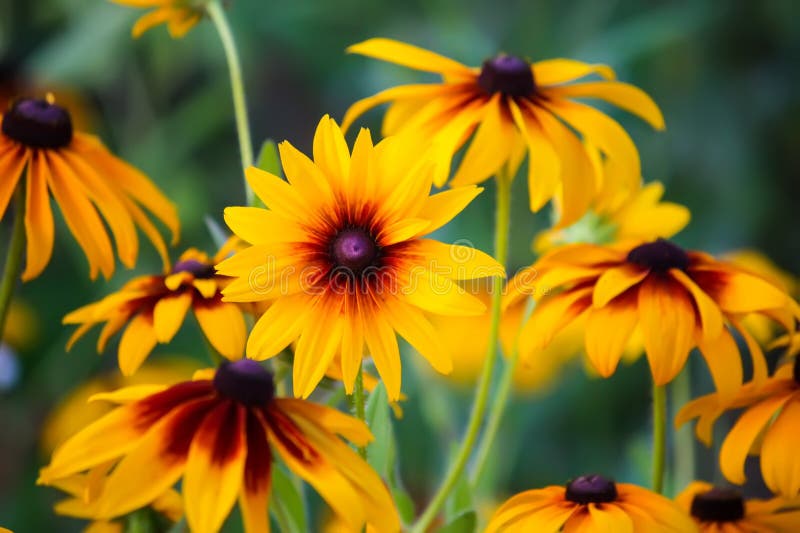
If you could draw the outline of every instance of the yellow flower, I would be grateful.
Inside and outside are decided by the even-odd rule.
[[[181,38],[200,21],[204,13],[203,6],[206,2],[199,0],[109,0],[117,4],[140,8],[155,8],[137,20],[132,30],[133,37],[138,38],[146,31],[160,24],[166,24],[170,35],[174,38]]]
[[[587,146],[587,150],[595,162],[596,174],[598,178],[597,193],[591,204],[591,209],[580,220],[568,227],[556,227],[540,232],[535,238],[533,248],[537,254],[542,254],[556,246],[578,242],[602,244],[631,240],[652,240],[658,238],[670,238],[684,228],[690,220],[689,209],[679,204],[662,201],[665,186],[659,181],[651,182],[643,186],[638,182],[632,189],[630,184],[625,184],[620,175],[619,168],[609,159],[602,161],[595,147]]]
[[[94,511],[94,501],[99,493],[101,494],[107,477],[109,465],[104,465],[91,470],[85,474],[76,474],[54,482],[53,486],[69,495],[69,497],[55,504],[54,509],[57,514],[84,519],[91,519]],[[173,489],[169,489],[150,504],[151,508],[166,519],[173,523],[178,522],[183,515],[183,502],[181,496]],[[119,516],[111,519],[91,521],[83,533],[121,533],[125,532],[124,521],[118,520]]]
[[[39,322],[34,309],[26,303],[17,299],[13,299],[9,307],[6,322],[2,337],[3,342],[8,344],[16,350],[20,350],[30,347],[35,341],[39,334]]]
[[[215,273],[214,266],[230,254],[236,244],[232,239],[212,258],[195,249],[187,249],[167,275],[154,275],[135,278],[123,286],[118,292],[110,294],[101,300],[73,311],[64,317],[63,323],[80,325],[68,342],[67,349],[95,325],[105,323],[97,344],[98,353],[103,351],[109,338],[127,324],[119,345],[118,356],[119,368],[125,376],[133,374],[158,343],[169,343],[179,330],[190,308],[209,342],[221,355],[230,360],[240,359],[243,354],[247,332],[242,310],[235,304],[222,301],[222,288],[230,281]]]
[[[592,533],[603,532],[626,533],[696,533],[697,528],[688,515],[667,498],[632,484],[616,483],[598,475],[579,476],[564,487],[554,486],[526,491],[515,495],[499,508],[489,522],[485,533],[555,533],[562,531],[573,533]]]
[[[745,500],[739,492],[733,489],[716,487],[708,483],[696,481],[690,484],[675,500],[686,512],[690,512],[702,533],[794,533],[800,530],[800,510],[785,499],[775,498],[768,500]]]
[[[597,98],[636,114],[658,129],[665,128],[661,112],[649,96],[635,86],[615,81],[614,71],[606,65],[593,65],[566,59],[553,59],[531,63],[518,57],[502,55],[486,60],[481,68],[471,68],[435,53],[393,40],[376,38],[351,46],[348,51],[442,76],[442,83],[406,85],[389,89],[355,103],[346,113],[342,124],[345,129],[365,111],[380,104],[391,103],[384,120],[384,135],[410,131],[434,144],[444,157],[433,181],[441,187],[448,178],[452,155],[476,132],[452,181],[453,186],[478,183],[497,173],[504,165],[514,174],[526,153],[534,154],[529,160],[530,209],[537,212],[552,198],[559,198],[563,225],[570,224],[582,216],[594,195],[595,187],[594,169],[589,154],[573,130],[601,150],[618,168],[626,183],[638,183],[641,174],[638,151],[629,136],[618,123],[594,108],[572,100],[576,98]],[[603,79],[570,83],[594,74]]]
[[[42,450],[48,454],[81,429],[109,412],[111,408],[107,402],[89,402],[90,398],[97,394],[108,392],[127,386],[147,384],[169,385],[183,381],[199,368],[198,362],[185,358],[166,358],[159,361],[146,364],[133,376],[125,377],[116,372],[110,372],[96,377],[82,384],[71,391],[63,398],[48,416],[44,423],[40,440]]]
[[[168,387],[143,385],[99,396],[123,405],[79,432],[54,452],[51,463],[41,471],[39,483],[48,484],[111,462],[113,466],[101,492],[91,504],[91,516],[97,519],[108,519],[148,505],[181,479],[187,524],[194,533],[217,532],[239,497],[246,532],[263,532],[269,529],[268,507],[273,453],[279,455],[288,468],[312,485],[355,532],[368,522],[388,532],[400,531],[399,518],[388,490],[374,470],[338,436],[364,447],[373,438],[365,423],[337,411],[302,400],[275,398],[272,375],[256,362],[246,359],[221,365],[216,371],[198,373],[195,380]]]
[[[70,114],[67,110],[47,100],[23,99],[17,101],[0,119],[2,126],[0,136],[0,173],[5,177],[0,186],[0,216],[6,212],[11,197],[18,183],[26,188],[25,224],[27,241],[27,264],[21,278],[26,281],[37,277],[51,260],[54,237],[54,224],[50,201],[51,192],[60,207],[67,225],[89,260],[91,278],[96,279],[99,270],[108,279],[115,270],[114,252],[103,218],[113,234],[120,259],[125,266],[133,268],[138,254],[137,225],[151,241],[167,265],[167,250],[160,235],[141,207],[145,208],[172,230],[173,242],[177,240],[179,224],[174,205],[139,171],[114,156],[93,136],[73,130]]]
[[[797,429],[800,425],[800,359],[782,365],[765,383],[748,382],[728,403],[721,403],[718,394],[710,394],[696,399],[684,406],[675,418],[675,425],[679,426],[692,419],[699,418],[695,430],[698,439],[707,445],[711,445],[714,423],[728,409],[745,409],[729,431],[721,447],[719,460],[722,473],[731,482],[742,485],[745,481],[744,465],[748,454],[760,455],[761,472],[766,485],[774,493],[790,498],[800,495],[800,457],[797,453]]]
[[[766,363],[758,344],[740,324],[740,317],[753,313],[761,313],[779,321],[789,331],[795,331],[794,317],[798,315],[798,306],[788,295],[764,279],[730,264],[718,261],[704,253],[684,250],[667,240],[660,239],[634,246],[630,243],[607,246],[584,244],[567,245],[548,254],[512,279],[505,301],[506,307],[534,294],[538,304],[520,334],[520,353],[523,361],[539,353],[563,328],[579,318],[585,317],[585,346],[587,355],[600,375],[607,378],[613,374],[628,343],[640,334],[655,383],[661,385],[668,383],[680,372],[692,348],[698,347],[706,360],[715,383],[723,398],[730,398],[741,386],[743,373],[739,350],[731,331],[738,331],[747,342],[758,381],[766,378]]]
[[[424,312],[448,315],[478,315],[485,310],[484,304],[458,286],[455,280],[503,275],[503,267],[483,252],[464,246],[448,245],[421,237],[446,224],[481,191],[474,185],[431,195],[431,162],[420,148],[419,139],[406,136],[390,137],[373,146],[369,130],[361,130],[350,154],[339,126],[326,115],[318,125],[313,144],[314,162],[286,142],[280,144],[280,156],[288,182],[256,168],[248,169],[247,180],[268,209],[229,206],[225,211],[225,220],[235,234],[253,245],[218,265],[218,273],[236,278],[222,291],[227,302],[269,301],[273,302],[254,327],[247,342],[247,357],[259,360],[274,356],[297,338],[292,377],[295,395],[308,398],[336,356],[340,355],[342,380],[350,393],[367,346],[391,400],[400,398],[401,366],[395,331],[409,341],[439,372],[448,373],[453,368],[449,349],[440,339]]]

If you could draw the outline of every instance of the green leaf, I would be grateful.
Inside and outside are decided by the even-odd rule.
[[[366,407],[366,421],[375,438],[367,447],[367,457],[369,463],[383,479],[389,479],[394,465],[396,455],[395,442],[388,398],[385,387],[381,381],[369,396]]]
[[[467,511],[457,516],[445,526],[438,530],[438,533],[473,533],[476,531],[477,523],[477,514],[473,511]]]
[[[262,144],[257,161],[257,167],[263,170],[271,173],[277,176],[282,176],[282,173],[279,154],[276,143],[272,139],[268,139]]]
[[[272,475],[272,490],[270,508],[282,530],[286,533],[304,533],[307,529],[307,525],[304,500],[302,493],[291,477],[279,466],[273,464]]]
[[[411,497],[405,489],[401,487],[392,487],[392,495],[400,517],[403,524],[409,525],[413,523],[415,519],[415,506]]]
[[[463,473],[448,499],[445,505],[445,511],[446,519],[450,521],[474,509],[473,494],[468,479],[468,475]]]

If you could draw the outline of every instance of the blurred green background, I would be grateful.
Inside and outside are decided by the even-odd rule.
[[[373,36],[387,36],[420,45],[474,66],[500,50],[535,60],[560,56],[611,64],[622,78],[650,92],[665,114],[668,130],[660,134],[625,113],[615,113],[640,148],[645,178],[665,181],[668,199],[689,206],[694,218],[677,242],[717,253],[744,247],[758,247],[789,272],[800,273],[800,240],[796,236],[800,175],[800,4],[793,0],[755,2],[594,0],[560,1],[418,0],[397,3],[359,0],[276,2],[231,0],[228,12],[241,51],[254,141],[287,139],[307,152],[315,125],[324,112],[340,119],[350,102],[392,85],[428,79],[425,75],[344,53],[345,46]],[[0,86],[29,86],[65,91],[82,103],[84,121],[117,153],[143,170],[178,204],[183,227],[181,242],[173,257],[189,245],[215,251],[204,221],[205,214],[220,222],[223,207],[244,203],[225,59],[213,27],[205,20],[184,39],[173,41],[162,26],[133,41],[129,29],[142,12],[97,0],[0,0]],[[63,350],[71,329],[59,325],[67,312],[103,296],[137,274],[161,269],[153,249],[144,244],[135,273],[120,267],[111,281],[89,282],[86,260],[60,220],[54,259],[41,277],[20,287],[17,294],[34,309],[38,326],[32,341],[0,359],[0,524],[22,532],[77,530],[81,523],[53,515],[57,491],[33,486],[37,470],[47,459],[39,444],[42,422],[66,393],[96,373],[115,369],[114,343],[102,358],[93,351],[96,334],[90,334],[68,354]],[[589,471],[606,473],[626,481],[647,483],[649,476],[649,387],[647,366],[639,362],[606,381],[587,378],[577,360],[546,393],[516,398],[498,438],[489,478],[498,489],[485,500],[502,499],[514,491],[555,483]],[[423,503],[444,469],[448,443],[458,436],[470,405],[470,389],[424,387],[413,365],[404,365],[405,417],[397,423],[401,476],[414,499]],[[529,214],[524,180],[516,180],[510,267],[514,270],[531,263],[530,239],[549,222],[547,214]],[[492,184],[440,237],[444,240],[468,239],[481,249],[491,250]],[[157,348],[152,359],[178,353],[203,360],[204,348],[191,318],[172,346]],[[704,478],[719,479],[712,460],[699,449]],[[709,391],[704,367],[695,365],[694,391]],[[374,111],[361,122],[377,131],[381,114]],[[686,443],[676,456],[687,457]],[[4,244],[10,227],[2,226]]]

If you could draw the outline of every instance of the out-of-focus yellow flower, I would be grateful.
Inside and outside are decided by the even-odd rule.
[[[745,499],[738,491],[727,488],[716,487],[709,483],[696,481],[689,484],[685,490],[675,498],[676,503],[693,517],[700,529],[700,533],[795,533],[800,531],[800,510],[795,502],[781,498],[775,498],[768,500]]]
[[[67,350],[92,327],[104,323],[97,345],[98,352],[102,352],[109,338],[126,325],[118,350],[119,367],[124,375],[133,375],[157,344],[169,343],[177,333],[191,308],[204,335],[214,349],[230,361],[243,357],[247,333],[243,312],[248,309],[222,300],[222,290],[231,280],[215,273],[215,266],[233,253],[241,243],[237,238],[230,238],[213,257],[192,247],[184,252],[169,274],[136,277],[118,291],[107,296],[101,300],[73,311],[63,318],[63,323],[80,325],[68,342]]]
[[[3,342],[7,344],[16,350],[23,350],[31,346],[36,338],[38,337],[40,324],[36,315],[35,309],[25,302],[15,298],[10,304],[7,317],[4,331],[2,337]]]
[[[188,527],[195,533],[217,532],[238,500],[247,533],[269,531],[268,500],[274,456],[280,456],[288,468],[310,484],[355,533],[369,522],[387,533],[400,531],[400,522],[391,495],[380,477],[340,436],[361,447],[374,439],[365,423],[336,410],[299,399],[275,398],[273,376],[255,360],[243,359],[195,375],[195,379],[170,386],[139,385],[97,396],[122,405],[71,437],[53,453],[51,463],[41,470],[39,483],[48,485],[100,466],[110,471],[97,498],[91,501],[91,516],[100,519],[109,519],[148,505],[181,480]]]
[[[146,364],[133,376],[125,377],[116,372],[110,372],[91,379],[73,390],[55,407],[44,422],[40,443],[43,451],[48,454],[78,431],[110,411],[113,407],[105,402],[89,402],[90,398],[97,394],[108,392],[124,387],[143,384],[166,385],[174,384],[190,377],[201,366],[195,361],[188,358],[164,358],[164,359]]]
[[[159,232],[142,209],[147,209],[171,230],[174,244],[178,237],[179,223],[175,207],[145,175],[115,156],[94,136],[74,130],[70,113],[49,98],[44,100],[32,99],[19,99],[0,118],[0,174],[5,177],[0,182],[0,216],[8,210],[12,196],[19,187],[25,187],[26,267],[21,276],[24,281],[37,277],[49,263],[52,255],[55,231],[51,202],[51,194],[60,208],[67,225],[88,259],[91,279],[95,279],[100,271],[108,279],[115,270],[114,248],[109,237],[109,229],[113,235],[120,261],[129,269],[135,265],[139,245],[137,225],[153,244],[166,265],[168,261],[166,246]]]
[[[415,347],[438,372],[447,373],[453,368],[449,347],[440,339],[424,312],[449,315],[479,315],[486,306],[457,285],[458,280],[504,275],[504,268],[482,251],[455,244],[450,245],[424,237],[447,223],[467,206],[482,190],[472,185],[431,195],[431,155],[420,148],[420,138],[398,135],[374,144],[367,129],[360,130],[351,153],[339,126],[327,116],[318,123],[313,144],[313,161],[287,142],[280,143],[280,157],[287,181],[251,166],[247,173],[248,182],[267,208],[230,207],[225,210],[225,221],[235,234],[252,245],[217,266],[218,273],[236,278],[222,291],[226,302],[271,301],[270,307],[256,323],[247,342],[247,357],[260,360],[273,357],[297,339],[293,368],[294,395],[305,398],[312,393],[336,356],[340,355],[343,384],[350,393],[367,348],[391,400],[399,399],[401,388],[401,365],[397,333]]]
[[[390,103],[383,125],[384,136],[409,131],[431,143],[442,156],[433,181],[440,187],[448,179],[452,156],[464,145],[469,145],[451,183],[458,186],[482,182],[505,166],[513,176],[525,155],[530,154],[528,179],[531,211],[538,211],[553,197],[560,202],[561,224],[572,224],[584,214],[595,194],[594,168],[589,154],[575,132],[601,150],[619,169],[619,174],[627,184],[640,182],[641,174],[639,153],[627,132],[615,121],[602,112],[575,99],[599,99],[637,115],[659,130],[664,129],[664,120],[658,107],[646,93],[632,85],[616,81],[614,71],[606,65],[593,65],[567,59],[552,59],[531,63],[519,57],[502,54],[486,60],[480,68],[471,68],[451,59],[411,45],[389,39],[375,38],[350,46],[348,51],[422,71],[438,74],[443,78],[439,83],[406,85],[389,89],[354,103],[342,119],[346,130],[358,116],[377,105]],[[599,79],[584,79],[595,74]]]
[[[688,208],[679,204],[662,201],[664,186],[660,181],[654,181],[644,185],[640,183],[626,184],[619,174],[619,168],[609,159],[603,161],[595,148],[587,147],[597,170],[595,174],[598,178],[597,193],[588,212],[580,220],[568,227],[556,227],[540,232],[534,240],[533,249],[537,254],[542,254],[557,246],[573,243],[583,243],[605,244],[630,240],[644,241],[672,237],[687,225],[691,217]]]
[[[174,38],[182,37],[202,19],[204,12],[204,6],[209,0],[109,0],[114,3],[137,8],[153,8],[153,10],[139,18],[132,29],[133,38],[138,38],[146,31],[160,24],[166,24],[170,35]]]
[[[695,431],[699,440],[710,447],[714,424],[725,411],[731,409],[744,409],[722,443],[719,460],[722,473],[731,482],[742,485],[745,481],[745,462],[748,455],[759,455],[762,476],[766,485],[774,493],[787,498],[794,498],[800,495],[800,456],[797,452],[797,437],[800,426],[800,358],[786,362],[764,383],[749,382],[740,389],[730,402],[722,403],[717,392],[695,399],[682,408],[676,416],[675,423],[677,427],[692,419],[698,418]]]
[[[641,334],[654,382],[659,385],[667,384],[680,372],[691,350],[697,346],[706,360],[717,388],[723,397],[731,398],[741,386],[743,374],[740,352],[731,332],[738,331],[748,343],[757,379],[763,382],[767,374],[766,362],[758,345],[739,323],[741,317],[751,313],[762,314],[778,321],[788,332],[796,331],[795,319],[800,313],[800,308],[794,300],[767,280],[729,263],[721,262],[702,252],[685,251],[669,241],[659,239],[651,242],[610,245],[574,244],[555,249],[509,282],[510,290],[503,303],[507,308],[531,296],[537,299],[537,306],[520,333],[519,347],[522,361],[530,360],[569,324],[580,317],[586,317],[585,344],[588,357],[601,375],[607,378],[613,374],[628,343],[637,331]]]
[[[560,531],[575,533],[623,532],[634,533],[693,533],[698,531],[691,518],[674,503],[661,495],[635,485],[615,482],[598,475],[579,476],[564,486],[554,486],[522,492],[511,498],[498,509],[487,526],[485,533],[556,533]]]

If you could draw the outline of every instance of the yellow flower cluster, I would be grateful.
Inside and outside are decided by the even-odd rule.
[[[687,404],[676,418],[679,424],[698,417],[698,438],[710,444],[714,422],[727,410],[745,408],[719,452],[722,472],[731,483],[742,484],[747,454],[760,454],[762,476],[776,499],[746,502],[738,492],[696,482],[674,501],[662,496],[657,459],[655,491],[597,475],[578,476],[564,485],[523,491],[502,504],[485,524],[487,532],[584,532],[799,531],[800,515],[793,499],[800,495],[800,359],[786,360],[771,376],[762,346],[775,340],[795,351],[800,308],[793,298],[796,286],[749,254],[725,260],[668,241],[690,221],[688,208],[664,200],[661,182],[643,183],[639,153],[627,132],[612,118],[581,100],[598,99],[640,117],[658,131],[666,127],[660,109],[643,90],[618,80],[611,67],[561,58],[534,62],[501,53],[476,68],[401,42],[378,38],[353,45],[347,51],[441,76],[441,82],[396,86],[352,104],[340,124],[326,115],[317,124],[310,156],[284,141],[279,147],[281,169],[247,168],[245,178],[259,203],[225,208],[223,217],[233,235],[213,256],[191,247],[173,264],[154,217],[178,239],[178,210],[148,178],[110,153],[96,137],[73,129],[71,113],[52,99],[19,98],[0,117],[0,212],[13,211],[17,222],[10,249],[11,281],[38,278],[51,260],[55,232],[51,195],[87,258],[90,277],[113,275],[117,257],[129,269],[137,262],[140,229],[162,257],[165,271],[131,279],[119,290],[68,314],[62,322],[77,326],[68,346],[99,324],[98,353],[122,330],[117,355],[122,378],[105,378],[82,389],[53,416],[43,439],[51,458],[38,480],[69,495],[55,506],[58,513],[96,521],[96,527],[120,531],[127,516],[147,506],[170,522],[182,519],[193,532],[218,532],[238,501],[246,532],[270,531],[269,499],[277,473],[287,470],[313,487],[336,515],[337,527],[345,531],[426,532],[464,471],[485,416],[498,345],[507,360],[502,386],[535,391],[550,383],[568,361],[583,352],[594,375],[611,378],[621,361],[646,356],[657,392],[675,379],[696,347],[709,369],[717,391]],[[456,461],[429,505],[412,525],[398,512],[396,485],[370,466],[363,449],[377,438],[364,421],[364,366],[373,364],[389,402],[402,400],[402,365],[398,334],[438,373],[462,383],[479,382],[473,415]],[[539,259],[506,281],[507,231],[510,184],[526,159],[530,210],[535,213],[552,202],[555,222],[532,243]],[[463,244],[445,244],[430,236],[462,212],[496,175],[499,229],[495,257]],[[191,310],[217,362],[213,369],[141,367],[157,345],[171,343]],[[180,37],[218,5],[216,1],[114,0],[121,4],[155,8],[135,23],[134,36],[161,22]],[[387,103],[380,140],[361,128],[350,146],[344,134],[364,112]],[[356,417],[308,399],[331,382],[354,400]],[[506,400],[501,392],[483,437],[489,448]],[[0,292],[0,322],[11,296]],[[294,398],[285,397],[288,365]]]

